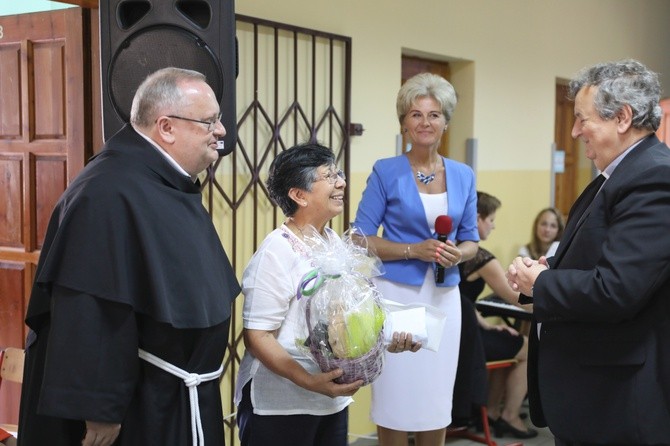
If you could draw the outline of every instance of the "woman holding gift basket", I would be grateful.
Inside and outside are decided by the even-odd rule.
[[[345,183],[344,174],[336,168],[334,155],[331,149],[312,143],[293,147],[279,154],[271,164],[267,185],[270,196],[287,216],[286,222],[268,235],[250,261],[243,275],[242,286],[245,298],[243,312],[245,351],[240,367],[235,398],[240,439],[243,446],[281,445],[292,446],[345,446],[347,442],[348,420],[347,406],[353,401],[351,397],[366,381],[365,376],[347,376],[347,371],[339,367],[323,373],[305,347],[308,341],[302,334],[306,322],[304,302],[312,300],[317,304],[317,294],[306,297],[324,281],[305,279],[320,276],[314,265],[312,245],[314,240],[340,240],[334,232],[326,226],[330,219],[342,212]],[[395,334],[391,349],[401,351],[412,349],[410,336]],[[321,333],[333,342],[337,336],[335,323]],[[352,350],[353,342],[344,346],[342,356]],[[308,337],[315,339],[319,336],[313,331]],[[366,346],[371,350],[375,341]],[[313,313],[318,310],[314,304]]]
[[[422,349],[414,355],[388,355],[381,375],[372,385],[371,419],[378,425],[379,446],[408,444],[408,432],[414,432],[416,446],[443,446],[445,439],[445,429],[451,422],[452,397],[459,350],[461,316],[458,263],[473,258],[478,248],[476,193],[474,174],[468,166],[442,157],[437,150],[457,102],[456,94],[451,84],[436,74],[422,73],[405,82],[398,93],[397,111],[402,130],[411,142],[411,150],[397,157],[379,160],[375,163],[359,204],[354,226],[367,236],[369,244],[384,263],[386,274],[375,282],[384,298],[403,304],[420,303],[440,308],[447,315],[438,351]],[[435,228],[438,217],[448,219],[452,224],[445,242],[437,240]],[[436,280],[436,270],[445,267],[443,280]],[[383,229],[382,237],[376,236],[380,225]]]

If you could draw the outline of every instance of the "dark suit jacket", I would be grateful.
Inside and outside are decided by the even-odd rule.
[[[637,445],[646,444],[670,444],[670,149],[651,134],[625,157],[611,175],[578,223],[572,211],[557,253],[550,261],[551,269],[540,274],[534,285],[534,323],[531,331],[528,369],[531,418],[537,426],[548,426],[555,435],[565,440],[589,443]],[[539,342],[536,322],[542,322]],[[581,196],[573,205],[573,210],[580,207]]]

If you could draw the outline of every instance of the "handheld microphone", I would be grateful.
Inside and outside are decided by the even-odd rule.
[[[448,234],[452,231],[452,224],[453,226],[452,218],[447,215],[441,215],[436,218],[435,223],[435,232],[436,230],[438,240],[442,242],[446,242],[448,238]],[[445,268],[438,262],[436,266],[435,281],[437,283],[443,283],[445,276]]]

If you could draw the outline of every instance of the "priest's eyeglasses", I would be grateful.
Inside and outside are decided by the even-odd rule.
[[[175,115],[167,115],[167,117],[177,119],[198,123],[207,125],[207,132],[213,132],[216,126],[221,120],[222,114],[220,113],[213,121],[209,121],[199,120],[183,117]]]
[[[329,182],[331,184],[336,184],[339,178],[345,181],[346,181],[346,176],[343,170],[337,170],[337,171],[326,174],[321,178],[318,179],[321,180],[325,180]]]

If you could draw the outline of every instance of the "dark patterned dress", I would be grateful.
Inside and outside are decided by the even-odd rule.
[[[523,336],[515,336],[506,331],[490,330],[485,330],[480,328],[480,334],[482,339],[486,360],[491,361],[512,358],[517,354],[522,347],[523,343]],[[484,279],[480,277],[472,281],[468,281],[467,277],[480,269],[489,262],[495,258],[492,253],[480,247],[474,258],[459,265],[459,269],[461,274],[461,281],[459,285],[462,297],[466,298],[474,305],[477,298],[481,293],[486,285]]]
[[[486,362],[499,359],[513,358],[523,346],[523,336],[513,336],[508,331],[485,330],[480,327],[477,320],[474,303],[485,287],[485,282],[481,277],[469,282],[467,277],[495,258],[489,251],[480,247],[474,258],[459,265],[461,279],[459,286],[461,294],[462,316],[462,328],[459,358],[454,392],[452,416],[456,425],[465,424],[475,409],[487,402],[487,381]]]

